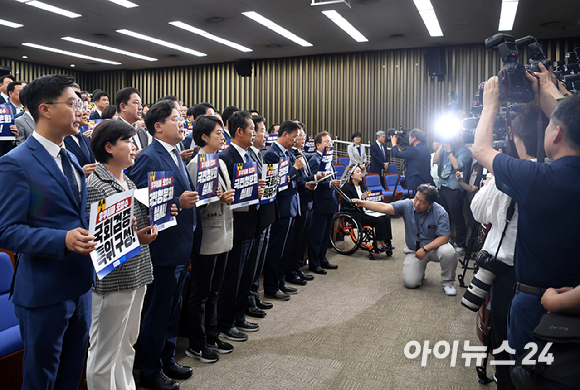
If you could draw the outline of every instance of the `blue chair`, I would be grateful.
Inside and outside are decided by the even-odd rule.
[[[403,198],[409,197],[413,194],[413,190],[408,190],[402,187],[401,183],[396,183],[400,176],[391,174],[389,175],[385,175],[385,184],[388,190],[393,191],[395,191],[403,196]]]
[[[390,163],[388,166],[388,173],[391,174],[397,174],[399,173],[397,165],[393,163]]]
[[[372,192],[381,192],[384,197],[392,195],[392,191],[391,193],[387,192],[383,186],[381,184],[381,180],[379,175],[377,174],[368,174],[364,176],[364,181],[366,188]]]
[[[337,164],[341,164],[345,166],[345,167],[350,165],[350,161],[349,157],[338,157],[337,162]]]
[[[336,172],[336,178],[339,179],[341,178],[346,169],[346,166],[341,164],[336,164],[335,163],[334,168]]]
[[[23,345],[19,328],[18,320],[15,314],[14,304],[9,300],[10,288],[14,271],[12,263],[8,254],[0,252],[0,356],[0,374],[2,378],[2,388],[11,389],[20,388],[22,384],[22,367]]]

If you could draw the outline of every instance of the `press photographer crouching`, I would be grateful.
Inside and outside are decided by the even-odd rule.
[[[450,233],[448,213],[436,201],[439,195],[437,189],[429,184],[420,184],[417,189],[414,199],[407,199],[388,204],[377,202],[368,202],[352,199],[357,205],[375,211],[404,218],[405,224],[405,240],[406,246],[403,251],[405,255],[403,274],[403,281],[406,288],[415,288],[420,286],[424,277],[427,263],[433,261],[440,263],[442,279],[441,284],[446,295],[456,295],[456,290],[454,286],[455,275],[457,264],[457,256],[452,246],[448,243]]]
[[[514,264],[517,282],[516,292],[511,304],[508,328],[508,339],[510,348],[514,349],[516,359],[521,356],[527,343],[533,341],[532,332],[546,311],[541,304],[542,293],[549,287],[558,288],[577,285],[580,278],[580,262],[577,257],[578,223],[580,219],[580,118],[580,96],[564,97],[551,80],[551,74],[540,64],[541,71],[534,75],[526,74],[543,111],[550,120],[544,136],[543,144],[547,157],[553,160],[551,165],[516,159],[493,149],[493,125],[498,110],[501,106],[500,95],[505,87],[500,87],[497,76],[492,77],[485,84],[482,114],[476,132],[473,152],[475,159],[494,174],[497,188],[515,200],[518,205],[518,226]]]
[[[516,203],[506,194],[498,190],[494,176],[475,195],[471,204],[471,210],[476,221],[482,224],[492,223],[483,246],[476,260],[479,268],[461,302],[463,306],[473,311],[478,311],[491,288],[491,348],[496,351],[507,338],[507,321],[509,306],[514,294],[514,286],[516,282],[516,277],[513,262],[516,241],[518,212]],[[536,125],[539,109],[536,105],[530,104],[513,121],[512,129],[515,146],[520,159],[534,161],[538,145],[536,133]],[[514,389],[509,374],[509,366],[497,365],[496,369],[497,389]],[[511,360],[508,351],[503,351],[493,355],[496,361]]]

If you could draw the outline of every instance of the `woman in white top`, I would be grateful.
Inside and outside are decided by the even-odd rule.
[[[352,134],[351,139],[353,142],[352,144],[348,145],[347,150],[350,161],[350,165],[359,165],[363,174],[366,174],[367,157],[366,153],[365,146],[361,144],[362,136],[360,132],[356,132]]]

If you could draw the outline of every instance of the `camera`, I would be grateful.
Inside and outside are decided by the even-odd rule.
[[[542,63],[547,70],[551,67],[553,63],[547,59],[540,45],[534,36],[529,35],[527,36],[516,40],[516,45],[519,47],[527,45],[529,54],[530,55],[529,64],[525,66],[527,70],[531,70],[533,72],[541,72],[541,69],[539,67],[539,63]]]
[[[525,75],[527,70],[524,65],[518,63],[519,51],[513,36],[506,34],[499,33],[490,37],[485,40],[485,45],[488,50],[497,46],[504,65],[498,74],[499,83],[502,90],[506,92],[500,95],[501,102],[521,102],[525,103],[534,100],[535,96],[531,86]]]
[[[574,52],[569,52],[565,54],[566,61],[555,61],[553,64],[554,74],[558,80],[564,83],[569,91],[575,93],[580,89],[580,48],[575,48]]]
[[[409,140],[408,140],[410,129],[403,129],[402,126],[399,126],[399,129],[388,129],[387,132],[387,136],[389,137],[393,136],[397,137],[398,141],[398,146],[402,149],[409,147]]]
[[[475,274],[472,281],[461,300],[461,304],[468,309],[476,313],[482,305],[491,287],[496,276],[504,273],[508,270],[510,266],[490,254],[486,250],[481,250],[478,254],[475,260],[479,268]]]

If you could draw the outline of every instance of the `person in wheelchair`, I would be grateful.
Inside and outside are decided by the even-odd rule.
[[[366,226],[370,226],[374,228],[375,232],[374,236],[377,244],[377,248],[381,251],[389,251],[394,249],[391,245],[392,235],[390,217],[387,215],[373,216],[366,213],[352,204],[346,202],[342,202],[342,211],[352,216],[358,222],[361,227]],[[364,200],[367,196],[366,192],[367,190],[363,182],[363,177],[361,168],[358,164],[352,171],[348,180],[341,189],[350,199],[357,199]]]

